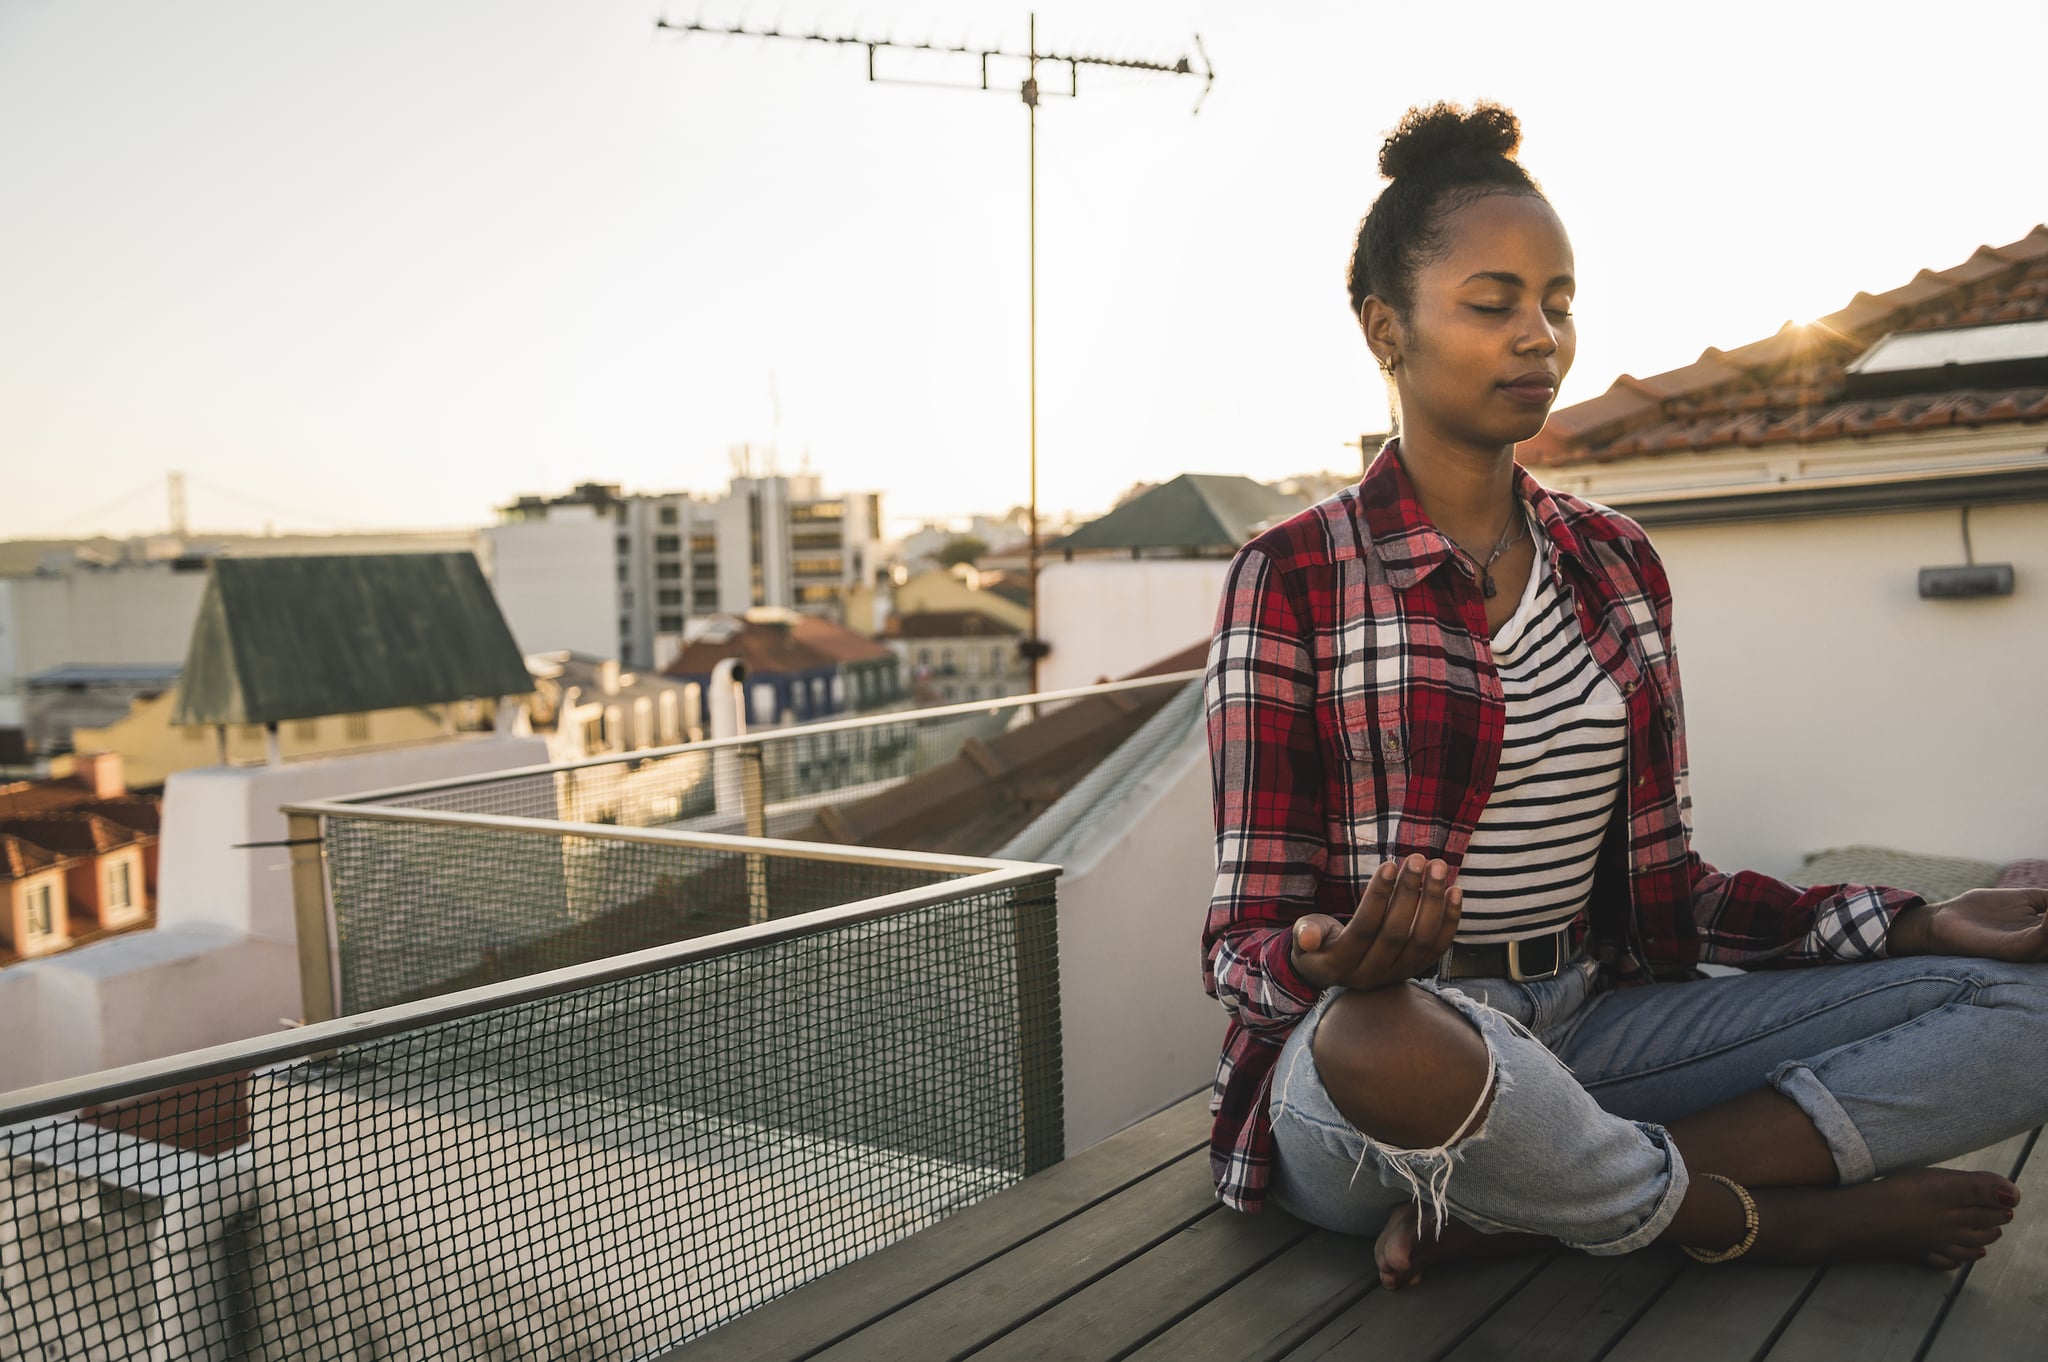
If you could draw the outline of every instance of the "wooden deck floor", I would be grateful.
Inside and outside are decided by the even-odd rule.
[[[1954,1273],[1867,1264],[1820,1269],[1695,1265],[1672,1249],[1604,1259],[1563,1251],[1441,1270],[1421,1287],[1396,1294],[1377,1290],[1368,1244],[1314,1230],[1277,1212],[1251,1218],[1221,1209],[1212,1198],[1205,1153],[1208,1119],[1204,1093],[936,1226],[817,1281],[670,1354],[678,1362],[796,1359],[1049,1359],[1196,1362],[1201,1359],[1374,1359],[1380,1362],[1513,1358],[1518,1362],[1666,1362],[1769,1358],[1773,1362],[1944,1362],[2048,1358],[2048,1152],[2033,1160],[2030,1134],[1956,1162],[2014,1175],[2028,1193],[2004,1238],[1984,1261]]]

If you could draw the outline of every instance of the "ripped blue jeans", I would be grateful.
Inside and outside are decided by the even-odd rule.
[[[2048,1045],[2048,967],[1945,957],[1912,957],[1608,991],[1589,960],[1552,979],[1520,984],[1502,978],[1417,982],[1473,1022],[1493,1058],[1489,1080],[1465,1128],[1437,1149],[1402,1150],[1352,1128],[1325,1093],[1310,1049],[1322,1017],[1342,989],[1329,990],[1289,1036],[1273,1076],[1270,1103],[1278,1146],[1273,1201],[1301,1219],[1343,1233],[1374,1234],[1396,1205],[1413,1202],[1426,1218],[1453,1216],[1486,1232],[1532,1232],[1595,1254],[1625,1254],[1660,1235],[1685,1194],[1689,1174],[1664,1125],[1768,1083],[1799,1106],[1828,1143],[1843,1184],[1941,1161],[2048,1122],[2048,1082],[2039,1075],[2038,1057]]]

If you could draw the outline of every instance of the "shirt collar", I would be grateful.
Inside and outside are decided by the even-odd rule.
[[[1452,543],[1425,515],[1409,477],[1399,459],[1398,437],[1388,440],[1356,488],[1357,503],[1372,551],[1380,558],[1391,586],[1402,589],[1426,576],[1452,557]],[[1527,470],[1517,463],[1514,470],[1517,496],[1529,506],[1550,543],[1553,571],[1559,554],[1583,561],[1584,551],[1579,536],[1550,491],[1542,487]]]

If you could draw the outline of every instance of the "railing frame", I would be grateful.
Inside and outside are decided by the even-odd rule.
[[[617,835],[619,839],[798,855],[847,863],[962,871],[961,878],[534,974],[517,979],[307,1024],[294,1029],[10,1092],[0,1099],[0,1128],[149,1094],[215,1077],[314,1057],[337,1049],[700,960],[707,960],[860,923],[898,916],[956,897],[1006,889],[1017,891],[1056,880],[1059,866],[730,837],[389,809],[368,809],[316,804],[291,807],[294,814],[311,817],[329,812],[381,821],[470,824],[552,835]],[[1025,1039],[1044,1043],[1027,1023]],[[1027,1124],[1026,1149],[1034,1148],[1034,1132]],[[1020,1057],[1028,1064],[1043,1051],[1029,1051]],[[1049,1041],[1060,1044],[1056,1028]]]
[[[715,752],[858,730],[973,716],[1163,687],[1176,687],[1202,679],[1205,673],[1199,669],[1088,686],[943,706],[894,711],[659,747],[609,753],[568,762],[538,764],[437,779],[354,794],[331,802],[350,805],[370,805],[466,786],[583,770],[600,766],[642,762],[696,752]]]

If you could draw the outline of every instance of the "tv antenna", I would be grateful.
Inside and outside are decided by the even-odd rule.
[[[1074,98],[1079,96],[1078,74],[1082,66],[1168,76],[1199,76],[1204,82],[1191,111],[1198,114],[1215,78],[1199,34],[1192,35],[1194,58],[1184,54],[1171,62],[1038,50],[1034,12],[1029,15],[1026,51],[895,40],[813,30],[785,30],[778,24],[760,27],[656,19],[657,31],[843,46],[865,50],[868,82],[987,92],[1007,89],[991,82],[990,63],[1022,61],[1026,69],[1018,91],[1027,110],[1028,133],[1027,154],[1029,341],[1029,551],[1030,633],[1019,648],[1029,664],[1030,690],[1039,690],[1039,662],[1051,649],[1040,636],[1038,581],[1041,551],[1038,506],[1037,450],[1036,127],[1041,98]],[[978,81],[945,81],[892,77],[879,72],[877,54],[892,52],[914,53],[978,61]],[[1040,64],[1068,67],[1064,90],[1042,87],[1037,76]]]

